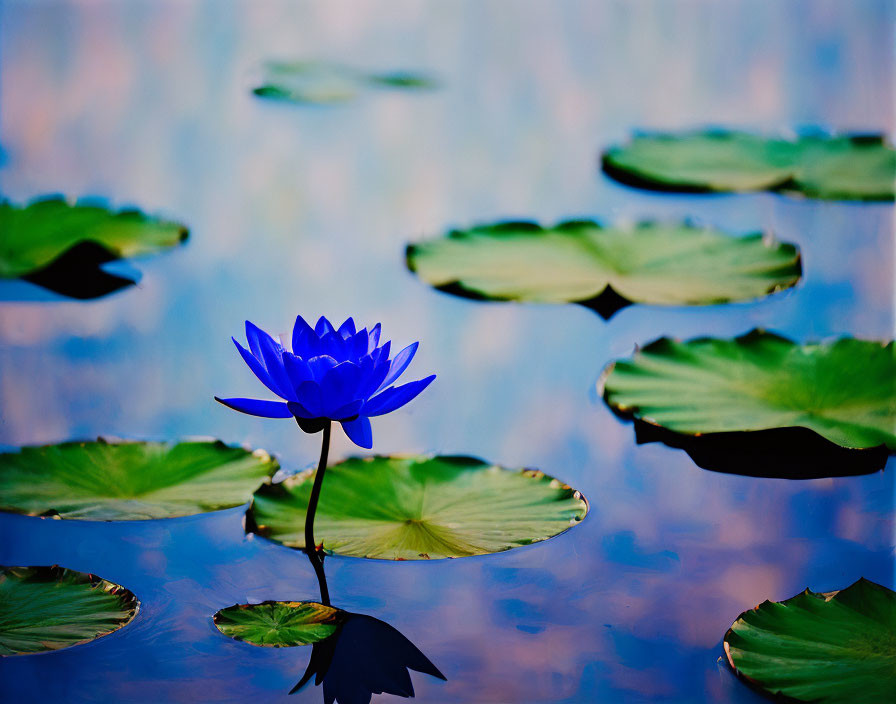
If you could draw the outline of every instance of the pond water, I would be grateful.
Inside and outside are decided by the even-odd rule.
[[[439,377],[413,404],[373,422],[375,451],[469,454],[509,466],[537,467],[583,491],[592,509],[583,524],[551,541],[495,555],[444,561],[392,563],[333,557],[326,564],[333,604],[384,620],[412,640],[448,678],[412,674],[418,698],[426,702],[753,702],[760,698],[736,680],[724,662],[720,639],[739,613],[765,600],[843,588],[862,576],[893,588],[894,466],[868,476],[800,481],[752,478],[700,470],[684,452],[656,443],[636,446],[632,425],[614,417],[594,386],[605,364],[660,336],[738,335],[760,325],[802,342],[844,335],[888,340],[894,333],[893,205],[813,202],[772,195],[674,196],[641,192],[613,183],[597,171],[599,150],[639,129],[724,125],[776,132],[805,124],[856,131],[893,131],[893,4],[888,2],[752,2],[462,3],[3,3],[0,7],[0,143],[5,154],[0,191],[17,203],[45,193],[99,196],[178,219],[191,227],[187,245],[135,263],[141,283],[96,301],[72,301],[20,283],[0,301],[0,443],[11,446],[104,436],[153,439],[207,436],[267,449],[292,473],[316,462],[319,436],[303,436],[292,422],[243,417],[213,402],[213,395],[256,397],[261,389],[230,343],[247,318],[274,332],[288,332],[297,313],[382,324],[396,344],[422,341],[407,378]],[[141,702],[321,701],[319,687],[286,697],[307,664],[311,648],[261,649],[220,636],[210,618],[221,607],[266,599],[315,599],[318,587],[305,555],[243,533],[242,508],[182,519],[102,524],[0,515],[0,564],[59,564],[127,585],[143,605],[131,626],[86,645],[46,654],[0,659],[2,701]],[[433,291],[404,269],[404,245],[458,226],[509,218],[551,222],[576,216],[611,220],[692,216],[735,233],[766,229],[802,248],[805,277],[795,289],[753,303],[690,309],[630,306],[606,322],[584,307],[478,303]],[[375,69],[431,71],[443,86],[432,92],[377,91],[342,107],[302,107],[259,100],[250,94],[260,61],[270,58],[326,58]],[[360,452],[337,431],[330,456],[337,459]]]

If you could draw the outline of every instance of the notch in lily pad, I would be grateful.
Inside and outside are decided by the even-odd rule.
[[[844,338],[832,342],[801,344],[759,329],[734,339],[700,338],[682,342],[663,337],[638,350],[633,359],[614,362],[604,370],[597,388],[616,415],[635,420],[637,442],[660,441],[686,450],[699,465],[712,470],[749,475],[798,479],[871,473],[883,468],[889,454],[896,452],[896,351],[893,343]]]
[[[606,319],[622,308],[633,303],[669,306],[705,305],[754,300],[794,286],[801,277],[800,253],[795,245],[776,241],[773,237],[759,233],[736,237],[712,228],[683,223],[646,222],[605,226],[593,220],[574,220],[547,227],[530,222],[503,222],[450,231],[447,237],[411,244],[406,249],[407,268],[438,290],[473,299],[544,303],[576,303],[589,307]]]
[[[723,646],[729,664],[743,680],[766,695],[780,700],[832,704],[852,704],[856,702],[889,702],[896,691],[896,592],[863,578],[844,590],[827,593],[817,593],[807,590],[782,602],[767,601],[740,615],[724,637]]]
[[[896,181],[896,150],[883,136],[858,134],[828,135],[816,131],[791,140],[726,130],[706,130],[680,133],[645,133],[634,136],[627,144],[613,147],[603,153],[601,162],[604,173],[621,183],[650,190],[703,193],[724,192],[773,191],[819,199],[871,201],[893,201]]]
[[[105,271],[103,265],[116,260],[153,254],[178,245],[188,238],[188,230],[184,225],[147,215],[136,209],[112,210],[96,202],[84,199],[73,204],[58,196],[40,198],[24,206],[0,201],[0,278],[21,278],[66,296],[81,299],[97,298],[135,283],[135,279]]]
[[[129,624],[138,612],[139,603],[135,595],[126,588],[90,574],[55,566],[0,567],[0,656],[32,654],[65,648],[89,642],[113,632]]]
[[[176,443],[99,440],[90,442],[70,442],[46,446],[24,447],[17,452],[0,454],[0,510],[28,515],[99,521],[141,520],[178,517],[235,507],[248,502],[259,483],[268,482],[278,468],[276,461],[264,451],[226,445],[219,441],[195,440]]]
[[[411,91],[431,90],[437,87],[437,80],[425,74],[408,71],[395,71],[380,73],[370,72],[337,63],[321,61],[269,61],[264,64],[261,83],[252,90],[255,96],[298,104],[315,105],[332,105],[348,103],[360,97],[363,93],[378,89],[393,89]]]
[[[376,456],[365,458],[351,458],[328,468],[316,515],[315,537],[325,552],[346,556],[401,560],[442,559],[494,553],[552,538],[582,521],[589,508],[581,493],[537,470],[509,470],[474,458],[449,456]],[[288,478],[283,482],[258,488],[247,516],[246,529],[289,547],[305,549],[302,527],[315,474],[310,471]]]

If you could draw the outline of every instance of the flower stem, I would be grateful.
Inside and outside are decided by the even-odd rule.
[[[319,584],[322,603],[326,605],[330,604],[328,591],[325,576],[323,572],[323,552],[318,552],[313,531],[313,525],[325,471],[327,466],[331,429],[331,421],[327,420],[323,428],[322,447],[318,466],[311,492],[305,522],[305,541],[306,551],[313,565]]]

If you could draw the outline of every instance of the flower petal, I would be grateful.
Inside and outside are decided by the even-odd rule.
[[[339,362],[346,361],[349,357],[348,353],[349,349],[349,344],[336,332],[323,335],[320,339],[320,354],[331,356]]]
[[[291,401],[287,403],[287,407],[294,417],[309,419],[319,417],[309,411],[301,403]]]
[[[349,339],[348,342],[350,358],[355,360],[359,360],[367,354],[369,338],[366,328],[358,332]]]
[[[313,380],[313,375],[307,362],[299,357],[284,350],[282,354],[282,359],[284,368],[294,391],[302,382]]]
[[[347,339],[355,334],[356,330],[354,320],[349,316],[339,328],[337,332],[342,339]]]
[[[399,377],[411,362],[419,346],[419,342],[415,342],[405,348],[395,356],[391,363],[389,372],[385,379],[377,390],[387,387]]]
[[[247,320],[245,323],[245,330],[249,348],[254,356],[260,360],[263,358],[261,352],[263,343],[267,343],[268,347],[278,345],[269,334]]]
[[[312,381],[306,381],[299,385],[296,390],[297,401],[315,418],[323,416],[322,409],[322,402],[320,388],[316,382]]]
[[[383,358],[378,361],[370,357],[366,357],[362,363],[362,380],[358,389],[358,397],[367,399],[380,389],[383,381],[389,372],[390,368],[390,364],[387,358]]]
[[[223,399],[215,396],[215,400],[231,408],[240,412],[256,416],[271,418],[290,418],[292,415],[285,402],[240,398],[235,398]]]
[[[337,360],[328,355],[320,355],[307,360],[307,362],[312,373],[314,380],[320,382],[329,370],[337,365]]]
[[[317,341],[318,337],[313,328],[312,328],[301,315],[297,316],[292,335],[292,353],[305,359],[318,353],[315,348],[313,354],[307,354],[311,343]]]
[[[273,381],[262,363],[239,343],[234,337],[232,339],[245,362],[260,381],[270,390],[277,395],[282,396],[278,386]]]
[[[414,398],[426,388],[436,377],[432,375],[423,379],[387,389],[368,401],[363,408],[363,413],[368,416],[377,416],[391,412],[404,405]]]
[[[354,420],[342,422],[343,430],[351,441],[360,447],[367,449],[372,448],[372,433],[370,421],[366,416],[360,416]]]
[[[335,329],[325,316],[321,316],[317,322],[315,326],[315,333],[320,337],[327,333],[335,332]]]
[[[368,354],[374,351],[378,345],[381,333],[381,324],[377,323],[371,330],[369,334],[369,339]]]
[[[359,398],[357,394],[358,387],[361,380],[361,370],[354,362],[347,361],[339,364],[328,371],[320,382],[320,386],[323,405],[324,415],[333,418],[346,417],[333,415],[332,411],[341,407]]]
[[[339,408],[335,409],[332,413],[328,413],[327,416],[333,420],[341,421],[345,419],[353,418],[359,415],[360,410],[364,401],[359,399],[351,402]]]

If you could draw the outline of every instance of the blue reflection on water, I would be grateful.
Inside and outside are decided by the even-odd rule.
[[[137,3],[91,6],[6,2],[0,5],[0,94],[6,163],[0,173],[0,191],[20,202],[42,193],[97,194],[187,222],[192,239],[172,253],[133,262],[144,276],[138,285],[94,302],[4,300],[0,307],[0,443],[16,446],[104,434],[157,440],[204,434],[268,449],[292,472],[313,464],[318,448],[291,423],[250,419],[216,406],[213,394],[253,395],[257,385],[228,343],[247,317],[276,332],[287,332],[296,313],[383,321],[396,343],[422,340],[417,363],[440,377],[414,404],[376,422],[377,452],[435,451],[482,456],[509,466],[535,466],[583,490],[593,509],[583,525],[547,543],[486,557],[418,564],[332,558],[327,569],[334,604],[389,622],[414,642],[449,679],[413,678],[424,702],[756,701],[719,661],[721,636],[740,612],[766,599],[784,599],[805,588],[836,590],[863,576],[893,587],[893,466],[871,476],[793,482],[718,474],[698,469],[685,453],[656,444],[635,446],[633,432],[597,399],[593,386],[606,363],[659,336],[737,335],[759,325],[802,341],[848,334],[871,338],[893,337],[893,205],[807,202],[768,194],[688,197],[638,192],[611,182],[596,172],[598,148],[625,138],[631,129],[725,124],[775,132],[810,123],[837,129],[891,131],[893,123],[892,4],[885,2],[517,3],[511,16],[503,3],[381,3],[344,8],[305,3]],[[264,650],[224,638],[213,628],[212,613],[237,602],[315,597],[315,580],[303,555],[243,534],[241,509],[149,523],[92,524],[0,515],[0,564],[61,564],[128,585],[144,604],[132,625],[90,644],[48,654],[0,659],[0,699],[7,701],[319,701],[319,689],[286,696],[307,662],[311,649]],[[429,290],[404,269],[405,242],[482,221],[524,217],[549,222],[578,216],[604,219],[693,216],[736,233],[765,229],[802,247],[805,277],[795,289],[752,303],[694,309],[631,306],[607,322],[582,307],[478,304]],[[445,88],[427,94],[378,93],[344,108],[305,110],[253,99],[248,90],[259,61],[274,56],[329,58],[376,69],[411,68],[437,74]],[[341,436],[334,440],[335,459],[357,451]]]

